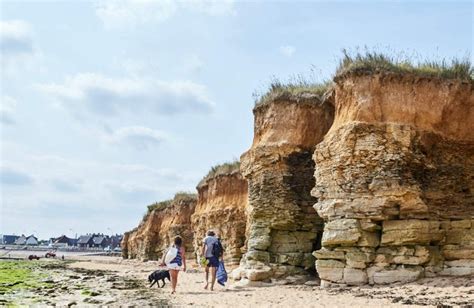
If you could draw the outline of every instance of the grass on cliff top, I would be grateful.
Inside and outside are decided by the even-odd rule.
[[[227,162],[213,166],[205,177],[199,182],[198,187],[205,183],[208,179],[210,179],[219,175],[227,174],[231,174],[240,170],[240,162],[239,160],[235,160],[231,162]]]
[[[322,99],[325,93],[330,89],[332,82],[330,81],[318,82],[306,77],[299,75],[291,78],[289,81],[285,83],[275,78],[274,77],[269,86],[263,94],[260,94],[254,91],[255,106],[259,106],[282,97],[288,98],[300,96],[303,94],[309,94],[316,95],[320,99]]]
[[[145,218],[154,210],[161,210],[166,208],[172,204],[173,202],[188,201],[196,200],[197,196],[195,193],[185,192],[177,192],[174,197],[173,199],[166,200],[158,202],[156,202],[152,204],[147,206],[147,212],[144,217]]]
[[[474,67],[469,57],[460,58],[432,60],[423,59],[417,60],[418,56],[414,55],[410,55],[392,50],[382,51],[374,49],[365,48],[363,49],[356,48],[354,51],[342,50],[342,55],[335,73],[329,81],[318,82],[319,78],[315,78],[314,67],[309,77],[299,75],[291,77],[287,82],[283,82],[275,78],[271,80],[270,84],[263,92],[256,90],[253,94],[256,107],[280,98],[302,97],[303,93],[313,94],[322,99],[325,93],[332,87],[333,81],[342,76],[352,73],[371,74],[387,72],[402,74],[410,74],[422,77],[433,77],[447,79],[474,80]]]
[[[401,53],[393,53],[375,51],[366,48],[362,51],[358,50],[351,52],[347,50],[343,50],[343,56],[340,61],[335,75],[336,77],[351,73],[367,73],[390,72],[404,74],[402,73],[412,74],[423,77],[435,77],[447,79],[473,80],[474,76],[474,68],[469,57],[458,59],[454,58],[450,60],[443,59],[437,60],[428,60],[414,61],[413,57],[408,56]]]

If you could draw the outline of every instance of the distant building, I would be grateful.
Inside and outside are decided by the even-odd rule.
[[[104,248],[109,245],[109,238],[106,236],[100,235],[98,235],[93,237],[93,247],[99,247]]]
[[[92,248],[90,247],[98,248],[102,248],[109,247],[113,249],[120,246],[120,243],[122,239],[122,235],[112,235],[112,236],[101,234],[103,233],[96,234],[95,233],[91,234],[81,235],[77,240],[77,246],[84,248]]]
[[[77,246],[84,248],[88,248],[93,247],[94,243],[93,239],[94,235],[90,234],[86,235],[81,235],[77,241]]]
[[[0,244],[5,245],[10,245],[15,244],[16,240],[20,237],[19,236],[13,235],[4,235],[0,236]]]
[[[70,246],[77,246],[78,239],[76,239],[70,238]]]
[[[15,242],[16,245],[38,245],[38,239],[33,235],[31,235],[27,237],[23,235],[18,238],[17,239]]]
[[[26,240],[27,240],[26,236],[22,235],[15,241],[16,246],[17,245],[26,245]]]
[[[33,235],[29,235],[31,236],[27,237],[26,241],[26,245],[37,245],[39,244],[38,239]]]
[[[70,238],[64,235],[54,239],[51,239],[51,245],[55,247],[61,247],[76,246],[77,242],[77,240]]]
[[[123,235],[119,235],[115,234],[117,235],[112,235],[110,238],[110,245],[111,249],[113,249],[117,247],[120,247],[120,244],[122,240]]]

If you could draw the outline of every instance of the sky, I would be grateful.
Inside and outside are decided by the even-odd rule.
[[[0,186],[0,234],[36,234],[43,239],[64,234],[71,236],[94,232],[121,233],[137,226],[149,203],[171,198],[177,191],[192,191],[211,166],[238,158],[250,147],[253,135],[253,117],[254,93],[262,94],[272,79],[288,80],[299,73],[317,82],[330,78],[338,63],[342,49],[368,48],[410,54],[416,59],[430,59],[472,56],[473,40],[473,2],[438,1],[250,1],[242,2],[229,0],[214,2],[199,0],[180,1],[162,0],[61,1],[13,1],[0,1],[0,47],[1,57],[0,100]]]

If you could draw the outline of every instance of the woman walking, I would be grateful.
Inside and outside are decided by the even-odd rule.
[[[185,250],[182,244],[182,239],[180,236],[176,236],[174,240],[174,243],[173,247],[176,248],[177,252],[176,257],[173,259],[167,264],[166,264],[170,272],[172,290],[171,294],[174,294],[176,292],[176,288],[178,279],[178,275],[182,265],[182,271],[186,271],[186,267]]]

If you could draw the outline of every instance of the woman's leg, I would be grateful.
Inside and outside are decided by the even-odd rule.
[[[177,270],[170,270],[171,281],[172,287],[172,294],[175,293],[177,284],[178,275],[179,271]]]

